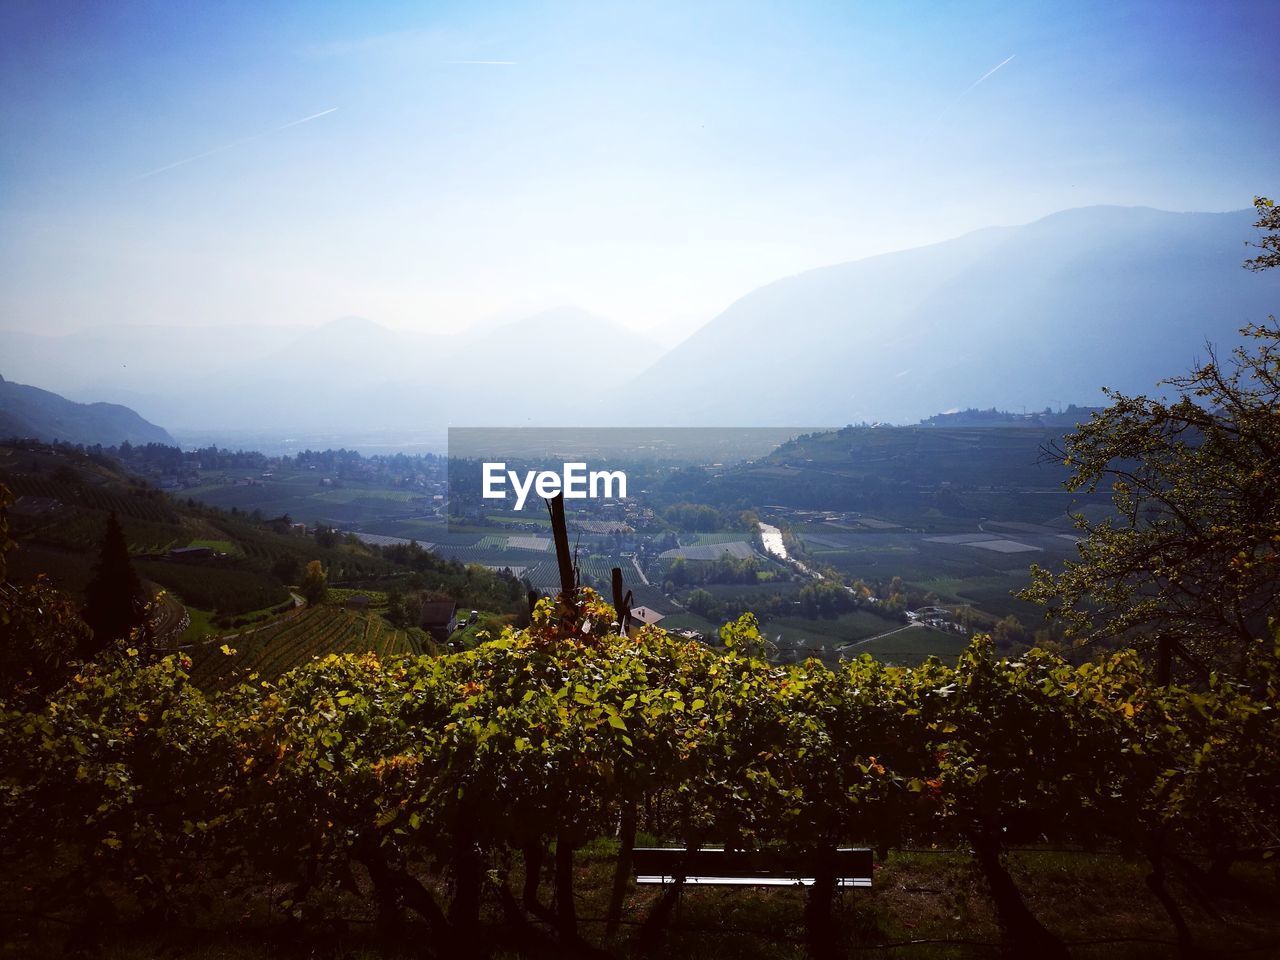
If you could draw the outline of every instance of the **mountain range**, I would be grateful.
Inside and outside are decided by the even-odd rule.
[[[1102,402],[1102,387],[1152,395],[1161,379],[1185,372],[1206,354],[1206,341],[1226,350],[1239,341],[1238,329],[1248,322],[1261,322],[1280,305],[1280,274],[1245,271],[1246,241],[1256,236],[1253,211],[1222,213],[1173,213],[1143,208],[1093,207],[1065,211],[1024,226],[983,230],[947,242],[806,272],[760,288],[741,299],[659,360],[631,385],[630,397],[649,395],[670,423],[773,425],[787,423],[913,422],[942,411],[970,408],[1035,409]]]
[[[0,331],[0,360],[7,375],[33,380],[76,398],[121,402],[183,434],[255,437],[267,432],[292,432],[324,437],[337,446],[352,436],[444,430],[450,423],[508,425],[536,411],[570,410],[556,420],[571,422],[585,373],[608,367],[602,351],[625,357],[624,370],[644,369],[657,359],[663,348],[642,335],[573,307],[560,307],[517,321],[486,325],[459,335],[438,335],[391,329],[360,317],[343,317],[313,328],[263,325],[232,325],[213,327],[104,326],[58,336]]]
[[[1265,320],[1280,301],[1280,272],[1253,274],[1241,268],[1255,213],[1173,213],[1146,208],[1092,207],[1064,211],[1023,226],[988,228],[946,242],[812,270],[752,290],[670,351],[621,326],[569,306],[451,336],[393,330],[362,318],[346,317],[314,328],[258,325],[214,327],[99,327],[58,337],[0,332],[4,375],[40,383],[74,398],[121,402],[181,433],[289,432],[326,437],[335,447],[355,436],[443,430],[445,426],[602,425],[778,425],[916,421],[944,410],[1033,408],[1099,404],[1104,386],[1131,393],[1152,393],[1160,379],[1183,372],[1206,355],[1206,341],[1227,350],[1245,323]]]

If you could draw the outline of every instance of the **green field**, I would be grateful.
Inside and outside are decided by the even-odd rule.
[[[353,612],[330,604],[289,614],[268,626],[218,637],[191,650],[193,680],[204,687],[224,686],[254,673],[265,679],[271,679],[315,657],[333,653],[353,653],[374,652],[382,656],[419,651],[421,646],[408,633],[389,627],[380,615]],[[223,645],[233,653],[223,652]]]
[[[223,478],[243,480],[243,471],[205,471],[201,485],[183,491],[182,496],[225,509],[235,508],[244,512],[258,511],[264,517],[288,515],[296,521],[312,524],[323,522],[359,523],[405,519],[421,516],[431,511],[431,499],[421,492],[392,488],[373,480],[343,479],[332,486],[320,484],[325,474],[310,470],[279,475],[252,483],[222,482]]]

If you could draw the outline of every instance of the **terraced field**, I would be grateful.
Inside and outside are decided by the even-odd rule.
[[[382,656],[414,652],[414,645],[408,633],[389,627],[380,616],[357,613],[331,606],[305,609],[258,630],[219,637],[191,652],[193,661],[192,676],[195,683],[207,688],[226,686],[251,673],[258,673],[262,679],[272,679],[316,657],[332,653],[353,653],[374,652]],[[226,655],[221,649],[224,645],[235,653]]]

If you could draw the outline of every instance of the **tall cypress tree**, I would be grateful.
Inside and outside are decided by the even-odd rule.
[[[82,616],[94,632],[88,648],[81,653],[91,657],[114,641],[128,636],[131,630],[145,623],[145,593],[129,558],[127,543],[116,515],[112,511],[100,548],[100,554],[93,578],[86,588],[86,606]]]

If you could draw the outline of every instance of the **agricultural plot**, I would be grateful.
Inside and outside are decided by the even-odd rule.
[[[83,598],[85,588],[92,578],[95,558],[92,554],[61,549],[43,544],[22,543],[20,547],[6,555],[9,580],[16,583],[32,583],[40,573],[45,575],[53,586],[78,598]]]
[[[872,638],[856,644],[842,652],[842,656],[847,657],[868,654],[880,661],[899,666],[917,666],[932,655],[944,661],[953,661],[965,647],[969,638],[960,634],[942,631],[926,626],[916,625]]]
[[[361,531],[365,533],[411,539],[415,539],[420,542],[440,542],[441,538],[449,536],[449,527],[444,521],[431,519],[406,519],[400,520],[369,521],[361,524]]]
[[[165,498],[151,495],[141,489],[134,493],[117,492],[96,486],[51,479],[40,475],[14,474],[5,479],[15,497],[26,495],[55,499],[69,505],[79,505],[95,511],[115,512],[122,520],[127,517],[158,524],[173,524],[178,522],[178,515]]]
[[[901,524],[869,517],[859,517],[854,523],[855,526],[865,528],[870,530],[883,531],[901,529]]]
[[[552,592],[559,589],[560,585],[557,563],[553,560],[544,560],[526,568],[523,575],[533,589],[544,592]]]
[[[413,540],[408,538],[362,533],[356,533],[355,536],[362,542],[375,546],[384,546],[409,545],[415,541],[425,550],[430,550],[434,544]]]
[[[900,624],[865,610],[859,610],[830,619],[793,617],[770,618],[762,627],[762,633],[781,645],[791,645],[814,655],[832,654],[837,647],[879,635],[898,628]]]
[[[851,548],[856,545],[855,535],[847,534],[837,535],[824,533],[820,534],[806,532],[801,533],[803,541],[810,549],[821,550],[842,550]]]
[[[246,512],[259,511],[265,516],[289,515],[296,520],[312,524],[319,522],[361,523],[413,518],[430,510],[430,502],[421,492],[393,488],[368,481],[343,479],[337,486],[321,486],[323,475],[310,471],[248,482],[235,471],[216,471],[205,474],[205,484],[185,491],[183,495],[227,510],[233,507]],[[225,477],[241,482],[222,482]]]
[[[39,529],[41,540],[94,553],[106,529],[107,513],[72,508],[58,513],[57,519]],[[125,515],[118,515],[131,553],[157,553],[188,542],[188,534],[180,524],[151,521]]]
[[[798,594],[805,584],[801,581],[780,580],[750,584],[704,584],[699,587],[708,592],[718,600],[734,597],[758,597],[777,595],[788,598],[793,598]]]
[[[230,556],[243,556],[244,552],[238,545],[229,540],[221,539],[193,539],[186,546],[191,547],[206,547],[217,553],[221,553]]]
[[[517,564],[526,566],[539,563],[546,558],[546,552],[514,549],[490,548],[479,546],[451,546],[437,543],[433,549],[434,553],[447,558],[456,560],[461,563],[503,567]]]
[[[751,544],[741,539],[732,541],[712,544],[676,547],[662,552],[659,556],[665,560],[674,560],[680,558],[696,561],[716,561],[726,554],[735,559],[745,559],[752,556],[755,552]]]
[[[507,538],[507,544],[512,548],[546,552],[551,549],[552,545],[551,539],[544,537],[520,535],[513,535]]]
[[[744,539],[743,531],[729,531],[727,532],[705,532],[679,533],[679,540],[684,544],[690,546],[710,545],[739,542]]]
[[[383,657],[416,651],[408,634],[388,626],[380,616],[361,614],[331,606],[305,609],[263,628],[217,638],[192,652],[194,682],[206,688],[226,686],[256,672],[262,679],[272,679],[314,658],[332,653],[353,653],[374,652]],[[234,653],[222,652],[223,645]]]
[[[969,546],[1006,554],[1012,553],[1041,552],[1042,548],[1017,541],[1006,539],[994,539],[972,542]]]
[[[203,609],[229,615],[242,614],[278,605],[288,599],[288,593],[280,583],[265,573],[256,570],[227,566],[215,562],[199,563],[156,561],[135,562],[139,575],[168,588],[184,602]]]
[[[1040,623],[1044,611],[1010,595],[1027,584],[1030,559],[1049,567],[1075,554],[1075,541],[1048,527],[1036,525],[1033,531],[1012,534],[975,531],[940,535],[902,532],[850,534],[811,531],[818,525],[801,526],[801,538],[815,561],[835,568],[846,576],[873,582],[899,576],[918,591],[936,593],[944,603],[967,603],[997,618],[1013,613],[1028,625]]]
[[[485,519],[489,522],[510,526],[532,528],[550,528],[550,522],[545,514],[545,510],[540,514],[536,511],[527,508],[519,513],[493,514],[487,515]],[[579,522],[570,517],[569,522],[571,527],[576,526]]]

